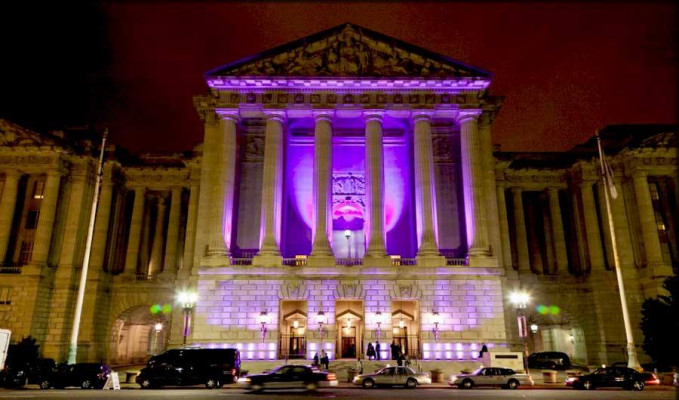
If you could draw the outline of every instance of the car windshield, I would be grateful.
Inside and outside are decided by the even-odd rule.
[[[479,368],[472,373],[472,375],[482,375],[484,368],[482,367],[480,368]]]

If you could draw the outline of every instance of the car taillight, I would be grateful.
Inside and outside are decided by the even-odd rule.
[[[328,373],[326,376],[326,380],[329,381],[337,380],[336,374],[332,373]]]
[[[231,370],[231,374],[232,376],[236,376],[236,374],[237,372],[235,368]]]

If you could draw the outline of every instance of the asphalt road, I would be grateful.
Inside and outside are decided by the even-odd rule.
[[[676,390],[646,390],[642,392],[631,392],[620,390],[599,390],[588,392],[569,390],[518,390],[514,391],[495,389],[462,390],[449,388],[436,388],[411,390],[398,388],[394,389],[378,389],[370,390],[345,388],[326,389],[313,393],[308,393],[301,391],[273,391],[260,394],[252,394],[236,389],[215,390],[195,389],[172,389],[144,391],[140,390],[100,391],[91,391],[76,389],[42,391],[38,390],[20,390],[10,391],[0,390],[0,399],[25,399],[48,400],[66,399],[70,400],[89,399],[192,399],[235,399],[260,400],[325,399],[350,400],[367,399],[401,399],[405,400],[418,399],[445,399],[466,400],[489,399],[546,399],[553,400],[568,399],[587,400],[592,399],[625,400],[630,399],[669,400],[678,399]]]

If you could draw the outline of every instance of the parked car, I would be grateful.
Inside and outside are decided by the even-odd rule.
[[[42,378],[52,373],[56,365],[54,360],[50,358],[38,358],[30,361],[18,362],[8,362],[5,368],[0,374],[0,385],[4,387],[22,387],[27,384],[39,384]]]
[[[496,386],[511,389],[517,389],[520,385],[533,386],[534,382],[529,374],[520,374],[509,368],[480,368],[470,374],[452,375],[449,380],[449,385],[458,387],[461,389],[470,389],[476,386]]]
[[[142,389],[159,388],[163,386],[184,386],[202,384],[209,389],[219,388],[226,384],[235,383],[240,375],[240,352],[236,349],[173,349],[152,357],[144,368],[137,374],[136,381]]]
[[[592,390],[601,387],[620,387],[629,390],[642,391],[647,384],[659,384],[659,380],[654,374],[646,372],[641,373],[626,367],[605,367],[600,368],[589,374],[578,376],[570,377],[566,379],[566,385],[577,389]]]
[[[111,370],[109,366],[99,363],[85,363],[67,364],[60,364],[49,374],[42,376],[39,383],[41,389],[60,388],[76,386],[85,389],[102,389],[109,377]]]
[[[566,353],[550,351],[548,352],[531,353],[528,358],[528,362],[529,368],[540,369],[546,369],[565,370],[571,368],[572,365],[569,357]]]
[[[260,392],[271,389],[304,389],[313,391],[320,387],[338,386],[337,376],[333,373],[320,371],[314,367],[299,365],[284,365],[264,373],[247,376],[239,380],[240,384],[244,385],[245,389],[255,392]]]
[[[403,386],[407,388],[414,389],[419,385],[431,384],[431,377],[426,373],[418,373],[409,367],[385,367],[372,374],[361,374],[353,378],[353,384],[362,386],[365,388],[371,388],[379,386]]]

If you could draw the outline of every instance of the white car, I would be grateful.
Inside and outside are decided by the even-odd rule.
[[[462,389],[470,389],[476,386],[497,386],[510,389],[517,389],[520,385],[533,386],[534,382],[529,374],[517,374],[514,370],[506,368],[499,368],[480,368],[470,374],[452,375],[449,381],[449,385],[458,387]]]

